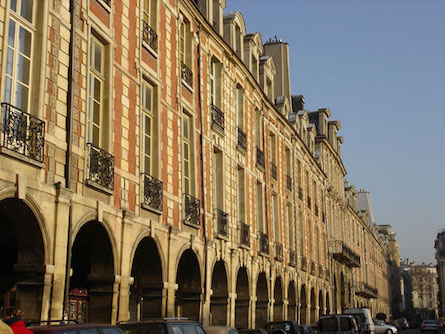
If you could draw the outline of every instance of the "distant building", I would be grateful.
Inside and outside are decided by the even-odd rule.
[[[440,315],[443,316],[445,315],[445,230],[443,230],[438,233],[435,243],[436,254],[437,266],[437,273],[438,277],[439,293],[438,297],[439,305]]]

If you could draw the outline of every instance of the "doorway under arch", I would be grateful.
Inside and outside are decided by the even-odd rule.
[[[213,270],[212,279],[212,291],[213,291],[210,302],[211,324],[215,326],[227,326],[228,295],[227,276],[224,261],[220,260],[215,265]]]
[[[255,320],[255,328],[263,328],[266,323],[268,318],[267,315],[269,299],[268,296],[268,290],[266,274],[263,272],[261,272],[258,277],[256,293],[257,299],[256,305]]]
[[[250,292],[247,271],[246,267],[241,267],[238,271],[236,286],[236,295],[237,295],[235,303],[235,329],[248,329],[249,325],[249,312]]]

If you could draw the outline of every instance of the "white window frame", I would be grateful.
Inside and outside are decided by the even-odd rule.
[[[193,145],[192,120],[192,116],[184,112],[182,116],[182,122],[183,129],[182,127],[183,150],[183,160],[182,158],[183,166],[182,165],[183,173],[183,184],[184,190],[183,192],[189,195],[194,195],[192,187],[192,182],[193,178],[191,172],[192,174],[192,161],[193,157],[192,150]],[[188,136],[185,135],[184,130],[184,122],[187,121],[188,132]],[[187,155],[185,147],[188,147],[187,153]],[[188,163],[188,167],[186,169],[186,163]]]
[[[148,81],[144,79],[142,82],[141,102],[142,112],[142,120],[141,124],[142,130],[142,170],[147,174],[153,176],[153,152],[154,146],[153,142],[154,124],[155,120],[154,105],[154,96],[155,90],[153,86]],[[146,97],[146,89],[150,89],[150,105],[149,107],[145,105]],[[146,123],[146,119],[149,119],[149,124],[150,128],[147,130]],[[146,143],[148,137],[150,147],[147,148]],[[148,158],[149,165],[145,164]]]

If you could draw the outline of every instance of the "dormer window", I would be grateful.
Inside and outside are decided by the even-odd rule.
[[[242,53],[241,34],[241,30],[239,26],[237,24],[235,27],[235,45],[236,53],[240,59],[241,57],[242,59]]]
[[[273,101],[273,95],[272,82],[268,77],[266,80],[266,85],[265,90],[266,88],[266,94],[270,101]]]

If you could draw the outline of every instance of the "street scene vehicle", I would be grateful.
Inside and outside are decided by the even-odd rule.
[[[436,320],[424,320],[421,325],[420,327],[422,333],[426,331],[435,331],[436,333],[439,332],[439,327]]]
[[[318,334],[356,334],[360,331],[358,326],[356,320],[353,315],[337,314],[339,315],[329,315],[320,317],[318,324]]]
[[[398,332],[397,328],[389,324],[386,324],[384,321],[380,320],[374,320],[375,332],[377,334],[394,334]]]
[[[343,314],[349,314],[357,316],[361,319],[359,324],[362,334],[374,334],[375,330],[374,323],[372,319],[370,310],[367,308],[349,308],[344,310]]]
[[[135,321],[124,322],[118,323],[118,327],[126,334],[196,334],[206,334],[206,333],[200,324],[194,321],[188,320],[185,318],[166,318],[162,319],[159,319]],[[235,332],[230,334],[236,334]],[[224,333],[228,333],[227,331]]]
[[[405,330],[410,328],[408,327],[410,327],[408,322],[406,318],[400,318],[396,319],[396,321],[398,324],[400,328],[400,330]]]
[[[53,324],[54,322],[49,323],[42,325],[34,326],[34,324],[30,324],[28,328],[35,334],[80,334],[84,333],[93,334],[123,334],[122,330],[115,325],[103,324],[95,324],[87,323],[89,324],[67,323],[60,320],[59,324]]]
[[[294,321],[276,321],[274,322],[270,322],[265,324],[264,328],[268,334],[272,334],[274,331],[281,330],[288,334],[301,334],[301,330],[299,325]]]
[[[204,329],[206,334],[238,334],[240,333],[236,330],[230,327],[222,326],[205,326]]]
[[[267,334],[267,333],[264,329],[260,328],[258,329],[248,329],[238,330],[238,333],[243,334]]]

